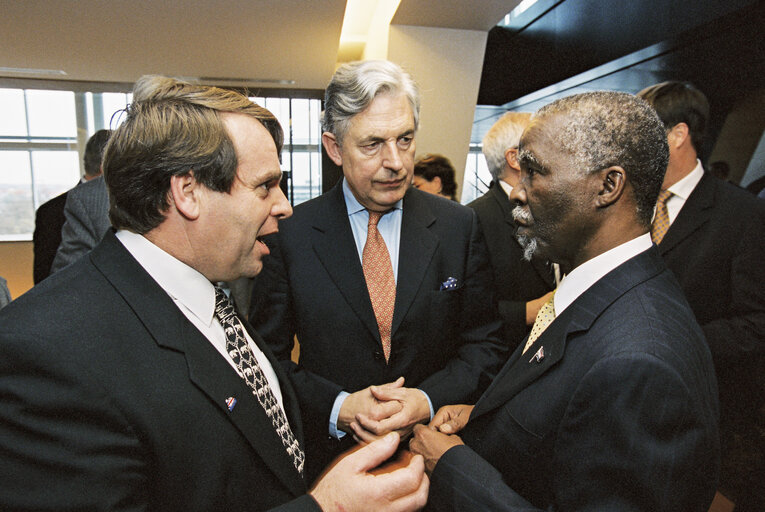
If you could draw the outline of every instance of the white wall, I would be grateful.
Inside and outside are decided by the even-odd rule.
[[[419,131],[416,138],[416,154],[437,153],[445,155],[453,164],[457,172],[456,179],[461,188],[480,81],[488,32],[398,25],[392,25],[389,32],[388,59],[399,64],[409,71],[420,86],[422,101]]]

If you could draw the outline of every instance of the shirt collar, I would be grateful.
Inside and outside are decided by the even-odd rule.
[[[589,260],[575,268],[562,279],[554,296],[554,308],[556,316],[560,314],[583,293],[605,275],[629,259],[650,248],[652,244],[649,232],[632,239]]]
[[[351,191],[346,179],[343,178],[342,188],[348,215],[350,216],[361,211],[365,211],[366,209],[356,198],[352,191]],[[403,198],[395,203],[392,209],[402,209],[403,202]]]
[[[679,197],[684,200],[687,200],[690,195],[703,176],[703,168],[701,162],[697,158],[697,163],[693,170],[683,178],[667,189],[674,195]]]
[[[501,180],[497,180],[499,184],[506,194],[507,194],[508,198],[510,198],[510,195],[514,187],[505,181],[500,179]]]
[[[206,325],[212,324],[215,306],[215,290],[211,282],[196,270],[166,252],[141,235],[124,230],[118,230],[116,235],[119,240],[146,271],[172,299],[182,304],[187,308]]]

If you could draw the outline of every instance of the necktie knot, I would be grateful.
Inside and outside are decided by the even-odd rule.
[[[661,190],[657,199],[656,209],[651,228],[651,240],[657,245],[659,245],[668,231],[670,224],[669,215],[666,203],[674,194],[668,190]]]
[[[386,212],[380,212],[368,210],[369,215],[368,226],[377,226],[381,218],[384,214]]]
[[[554,301],[555,289],[549,300],[543,304],[536,316],[535,321],[523,350],[524,354],[553,321],[555,317]]]
[[[235,310],[232,302],[222,289],[216,286],[215,289],[215,316],[222,324],[226,323],[231,317],[235,315]]]
[[[666,204],[666,201],[673,196],[672,192],[668,190],[662,190],[659,194],[658,198],[657,199],[657,203]]]

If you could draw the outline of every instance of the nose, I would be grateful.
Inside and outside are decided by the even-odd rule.
[[[526,204],[527,199],[525,187],[523,185],[523,180],[520,180],[517,185],[513,187],[509,197],[510,197],[510,200],[519,205],[523,205]]]
[[[385,168],[398,172],[403,166],[403,161],[399,152],[400,151],[395,140],[393,141],[388,141],[384,144],[383,151],[383,165]]]
[[[293,211],[291,206],[285,195],[280,187],[276,187],[274,192],[276,195],[271,210],[271,215],[279,219],[289,218],[292,215]]]

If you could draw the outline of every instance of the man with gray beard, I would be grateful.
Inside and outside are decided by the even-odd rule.
[[[706,511],[714,495],[719,465],[717,389],[710,355],[702,333],[676,279],[666,266],[649,236],[652,212],[668,162],[666,131],[656,113],[642,100],[625,93],[594,92],[561,99],[539,110],[523,134],[519,148],[521,180],[512,193],[519,236],[529,258],[533,253],[560,264],[565,274],[551,301],[541,308],[531,332],[476,404],[441,407],[428,427],[416,426],[410,448],[423,456],[432,481],[428,506],[434,510],[512,510]]]

